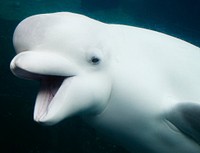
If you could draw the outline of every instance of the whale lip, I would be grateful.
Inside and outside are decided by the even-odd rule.
[[[39,79],[43,78],[44,75],[38,73],[34,73],[30,71],[24,69],[20,67],[15,64],[13,63],[15,62],[12,62],[10,68],[11,66],[10,70],[11,68],[12,73],[18,77],[30,80],[41,80]]]

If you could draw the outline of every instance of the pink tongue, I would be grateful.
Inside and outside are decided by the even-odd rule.
[[[48,111],[48,107],[54,97],[61,85],[64,79],[63,77],[56,77],[51,76],[49,77],[45,77],[45,78],[41,80],[41,86],[38,96],[37,106],[38,104],[37,110],[38,108],[37,113],[37,118],[39,118],[46,114]]]

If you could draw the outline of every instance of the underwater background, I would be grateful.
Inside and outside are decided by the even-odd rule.
[[[128,153],[126,150],[108,141],[97,134],[96,131],[83,122],[77,117],[73,117],[62,122],[54,126],[48,127],[37,124],[33,120],[33,111],[35,99],[39,86],[38,82],[23,80],[15,77],[10,71],[9,65],[11,60],[15,55],[12,43],[12,36],[15,28],[20,21],[29,16],[35,14],[55,12],[65,11],[83,14],[95,19],[108,23],[124,24],[146,28],[158,31],[180,38],[200,47],[200,0],[47,0],[0,0],[0,152],[3,153]]]

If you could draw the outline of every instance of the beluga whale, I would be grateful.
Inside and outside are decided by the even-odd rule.
[[[13,74],[21,78],[32,80],[38,80],[40,83],[40,89],[37,96],[34,111],[34,121],[48,125],[53,125],[63,120],[72,116],[77,115],[94,128],[109,139],[122,146],[132,153],[200,153],[200,48],[177,38],[151,30],[125,25],[103,23],[83,15],[67,12],[60,12],[56,13],[35,15],[27,18],[18,25],[14,33],[13,42],[17,54],[11,61],[10,67]]]

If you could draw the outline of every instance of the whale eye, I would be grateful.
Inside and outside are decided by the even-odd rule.
[[[96,57],[97,56],[92,56],[90,62],[95,65],[99,64],[100,62],[100,58]]]
[[[102,61],[103,55],[101,50],[99,49],[95,49],[97,48],[88,50],[86,55],[88,63],[90,63],[92,65],[97,65],[101,63]]]

